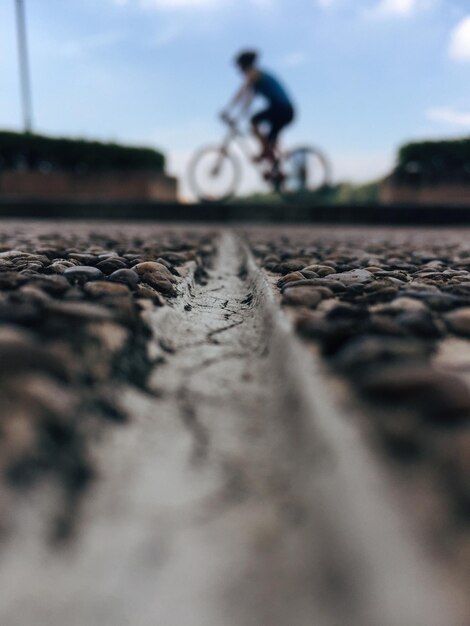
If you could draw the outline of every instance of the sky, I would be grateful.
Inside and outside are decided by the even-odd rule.
[[[168,156],[168,170],[182,178],[182,195],[188,197],[184,173],[189,157],[198,146],[219,140],[224,130],[217,116],[239,84],[240,80],[232,59],[241,48],[255,48],[262,53],[262,66],[278,75],[291,93],[299,113],[296,122],[284,135],[285,146],[308,142],[321,147],[331,158],[335,179],[364,182],[386,174],[392,168],[399,145],[413,139],[470,136],[470,0],[25,0],[33,90],[34,128],[36,132],[147,145],[161,149]],[[22,129],[22,121],[15,33],[14,0],[1,0],[0,13],[0,128]],[[258,178],[246,167],[244,191],[257,188]]]

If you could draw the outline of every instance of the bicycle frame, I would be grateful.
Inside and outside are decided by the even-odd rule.
[[[251,161],[252,157],[251,152],[247,148],[243,139],[247,136],[240,129],[239,124],[239,120],[236,120],[228,118],[222,118],[228,127],[228,131],[226,136],[221,145],[221,153],[226,154],[229,148],[232,143],[236,142],[242,153],[246,157]]]
[[[221,155],[219,163],[214,167],[214,174],[218,174],[218,169],[223,161],[223,156],[227,154],[231,144],[236,143],[244,157],[250,162],[265,180],[261,168],[256,166],[253,162],[253,155],[252,151],[248,149],[246,140],[247,134],[241,131],[239,125],[239,120],[230,118],[227,116],[223,116],[222,120],[228,127],[228,131],[226,136],[221,145],[220,152]],[[278,164],[272,164],[271,169],[279,168],[279,164],[282,160],[282,155],[279,151],[277,156]]]

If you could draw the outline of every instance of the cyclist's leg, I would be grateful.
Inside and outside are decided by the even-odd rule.
[[[278,143],[280,132],[294,120],[294,109],[290,108],[273,108],[271,111],[271,126],[270,131],[267,136],[267,140],[270,148],[270,152],[277,163],[278,157]]]
[[[271,111],[271,125],[270,130],[267,136],[267,140],[269,145],[269,160],[271,164],[270,181],[276,191],[279,192],[281,189],[285,179],[285,175],[282,169],[282,157],[279,149],[278,142],[279,136],[282,130],[292,122],[294,118],[294,111],[292,107],[273,107]]]
[[[267,158],[270,158],[271,150],[270,142],[268,138],[272,128],[272,112],[270,107],[257,113],[251,119],[252,132],[258,140],[261,146],[261,151],[259,156],[254,159],[260,161]],[[270,128],[268,135],[262,131],[260,127],[264,123],[268,123]]]

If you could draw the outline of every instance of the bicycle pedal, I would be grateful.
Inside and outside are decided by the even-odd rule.
[[[286,179],[286,175],[281,172],[277,172],[273,175],[272,176],[272,180],[277,183],[279,184],[285,181]]]

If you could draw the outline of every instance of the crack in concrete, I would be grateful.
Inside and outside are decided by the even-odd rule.
[[[214,336],[228,331],[233,329],[245,323],[245,319],[242,319],[229,325],[214,330],[208,333],[207,337],[209,341],[212,341]]]

